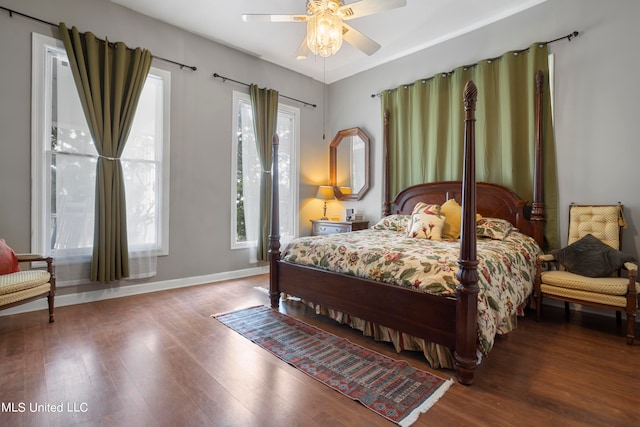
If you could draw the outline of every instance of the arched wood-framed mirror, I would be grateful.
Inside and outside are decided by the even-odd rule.
[[[346,129],[338,131],[330,145],[330,181],[335,193],[337,199],[342,200],[360,200],[368,190],[369,186],[369,138],[361,129],[357,128]]]

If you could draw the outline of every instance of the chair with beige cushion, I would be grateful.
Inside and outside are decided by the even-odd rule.
[[[0,239],[0,250],[10,258],[14,266],[7,266],[6,257],[0,258],[0,262],[5,261],[1,267],[8,268],[10,272],[2,271],[6,274],[0,274],[0,310],[16,306],[39,298],[48,297],[49,318],[49,322],[54,322],[54,298],[56,289],[55,284],[55,277],[53,267],[53,259],[50,257],[44,257],[34,254],[16,254],[4,244],[4,240]],[[46,262],[46,269],[36,268],[21,269],[18,265],[31,267],[33,263]]]
[[[571,204],[569,214],[569,228],[568,247],[538,257],[535,285],[537,320],[541,319],[542,299],[546,297],[564,301],[566,314],[569,315],[569,303],[573,303],[615,310],[618,327],[621,325],[621,312],[625,310],[627,319],[627,344],[633,344],[636,313],[638,306],[637,296],[640,286],[636,281],[637,273],[636,259],[620,252],[621,231],[625,226],[622,204],[590,206]],[[626,277],[622,274],[622,270],[626,270]]]

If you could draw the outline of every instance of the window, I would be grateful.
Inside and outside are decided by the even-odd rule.
[[[232,249],[251,247],[255,247],[257,243],[261,167],[256,149],[250,98],[248,94],[234,92],[233,101],[232,196],[232,210],[231,245]],[[299,109],[279,103],[277,125],[277,131],[279,138],[279,159],[280,233],[282,243],[286,242],[297,234],[298,214],[298,157],[299,135]]]
[[[32,204],[33,250],[52,255],[59,261],[87,261],[92,254],[94,218],[95,184],[97,153],[85,118],[64,47],[61,41],[34,33],[33,39],[32,102],[32,149],[33,199]],[[126,195],[128,240],[131,255],[144,251],[155,255],[168,254],[169,148],[169,116],[170,72],[152,68],[145,84],[129,137],[122,156]]]

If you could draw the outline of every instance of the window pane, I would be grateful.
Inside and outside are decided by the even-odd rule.
[[[294,123],[295,125],[294,117],[289,113],[280,111],[278,115],[278,127],[277,131],[279,138],[279,159],[278,157],[279,187],[280,223],[280,236],[291,237],[295,228],[292,222],[294,218],[292,214],[294,207],[292,203],[295,199],[292,192],[293,191],[291,179],[292,177],[292,167],[294,163],[292,160],[293,147]]]
[[[51,243],[50,248],[71,255],[78,255],[84,253],[88,253],[93,244],[95,179],[96,159],[91,157],[62,154],[53,154],[51,164],[52,193],[54,197],[52,203],[50,229]]]
[[[51,193],[49,231],[50,239],[48,247],[59,255],[73,256],[90,254],[93,243],[96,160],[96,152],[77,92],[70,67],[65,54],[52,49],[48,51],[51,62],[51,142],[49,160]]]
[[[253,128],[251,104],[248,96],[236,92],[234,96],[237,113],[235,150],[236,158],[234,164],[234,190],[235,197],[234,201],[235,231],[233,238],[234,245],[240,243],[255,245],[257,239],[258,225],[261,167],[255,143],[255,137]],[[297,219],[297,169],[295,156],[297,143],[297,115],[285,105],[281,105],[278,112],[277,131],[279,138],[279,158],[280,234],[283,238],[291,237],[295,234]]]
[[[163,81],[159,76],[148,75],[142,92],[127,143],[122,155],[122,165],[125,178],[127,213],[127,227],[130,250],[153,249],[160,245],[162,237],[161,220],[162,213],[161,192],[162,180],[160,163],[163,159],[162,153],[163,133]]]
[[[140,249],[144,247],[153,248],[157,241],[156,227],[160,204],[158,198],[158,167],[156,163],[148,162],[122,161],[125,179],[127,214],[127,229],[130,248]]]
[[[238,240],[242,237],[238,236],[236,241],[241,242],[253,242],[257,241],[258,226],[258,217],[260,198],[260,190],[261,168],[256,146],[255,134],[253,127],[253,118],[250,102],[242,100],[239,104],[238,129],[242,144],[238,146],[238,155],[241,159],[242,167],[241,171],[242,175],[242,196],[241,200],[243,207],[242,212],[244,216],[243,221],[245,229],[244,240]]]
[[[97,153],[87,124],[74,81],[71,69],[67,61],[66,55],[59,51],[49,50],[51,61],[51,71],[52,75],[51,94],[52,101],[51,110],[52,142],[51,149],[60,152],[83,154],[95,156]]]
[[[163,114],[163,79],[157,76],[149,75],[142,91],[128,140],[121,158],[134,159],[141,159],[153,161],[158,160],[162,160]]]

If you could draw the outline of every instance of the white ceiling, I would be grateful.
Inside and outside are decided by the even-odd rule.
[[[307,24],[290,22],[282,23],[243,22],[241,14],[306,14],[306,0],[110,0],[118,4],[212,40],[327,83],[331,83],[434,45],[505,18],[541,3],[547,0],[407,0],[407,6],[348,21],[350,25],[383,46],[370,57],[345,42],[338,53],[325,59],[312,54],[305,60],[296,60],[294,53],[305,36]],[[354,2],[347,0],[345,4]]]

